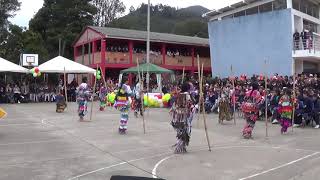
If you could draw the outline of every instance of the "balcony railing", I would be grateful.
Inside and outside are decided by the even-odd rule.
[[[308,53],[313,53],[320,52],[320,35],[316,33],[312,33],[312,36],[307,39],[301,39],[301,38],[298,40],[293,40],[293,48],[294,54],[297,51],[303,50],[307,50],[310,52]]]

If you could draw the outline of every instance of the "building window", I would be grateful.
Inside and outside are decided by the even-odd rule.
[[[230,15],[222,17],[222,19],[228,19],[233,18],[233,14]]]
[[[235,12],[234,17],[246,16],[244,15],[246,15],[245,11],[241,11],[236,13]]]
[[[273,10],[273,3],[271,2],[269,3],[264,4],[260,6],[259,7],[260,13],[269,12]]]
[[[302,0],[293,0],[293,8],[304,13],[314,17],[317,18],[319,18],[319,12],[320,8],[319,4],[312,2],[314,1]]]
[[[273,10],[280,10],[288,8],[287,7],[287,1],[285,0],[277,0],[273,2]]]
[[[292,1],[293,3],[293,9],[299,10],[300,12],[301,7],[300,9],[301,1],[302,0],[294,0]]]
[[[258,5],[257,7],[254,7],[246,10],[246,15],[251,15],[260,13],[259,12]]]

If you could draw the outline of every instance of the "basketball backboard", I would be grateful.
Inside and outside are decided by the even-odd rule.
[[[38,66],[38,54],[23,54],[22,57],[22,66],[33,67]]]

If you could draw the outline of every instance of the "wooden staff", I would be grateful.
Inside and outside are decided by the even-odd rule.
[[[208,134],[207,127],[206,118],[205,114],[204,101],[202,100],[202,113],[203,117],[204,125],[205,132],[208,145],[209,151],[211,151],[211,147]],[[203,70],[204,65],[202,62],[201,73],[201,83],[200,90],[202,98],[203,99],[204,96],[203,95]]]
[[[201,87],[200,83],[201,79],[200,64],[199,53],[197,56],[198,72],[198,79],[199,89],[198,93],[199,91],[199,95],[198,110],[198,115],[197,124],[197,128],[199,128],[200,115],[201,99],[200,85]]]
[[[67,91],[67,87],[66,82],[67,84],[66,77],[66,71],[64,66],[64,84],[65,94],[66,104],[68,102]]]
[[[235,126],[236,124],[236,115],[235,117],[236,111],[236,104],[235,99],[236,101],[235,96],[235,89],[236,91],[235,86],[235,79],[233,71],[233,67],[232,64],[230,68],[231,68],[232,83],[233,87],[232,101],[233,99],[233,116]]]
[[[101,66],[99,66],[99,67],[103,81],[104,85],[104,87],[108,90],[107,83],[106,82],[105,77],[102,70]],[[108,95],[109,93],[107,90]],[[112,106],[111,109],[112,111]],[[106,101],[106,100],[105,99],[105,101]],[[107,99],[107,101],[108,101],[108,100]],[[107,103],[107,105],[108,105],[108,104]]]
[[[99,67],[103,81],[104,85],[104,87],[108,88],[107,87],[107,85],[104,74],[103,73],[101,66],[99,66]]]
[[[182,85],[184,83],[185,71],[185,67],[183,67],[182,80]]]
[[[97,74],[96,73],[96,76],[94,76],[95,78],[93,90],[93,94],[91,103],[90,114],[90,122],[92,119],[92,115],[93,109],[94,99],[96,91],[94,90],[96,89],[97,77],[96,78]],[[98,64],[96,67],[96,70],[98,70]]]
[[[293,129],[295,115],[295,111],[296,97],[296,90],[295,92],[296,88],[296,76],[295,71],[294,69],[293,82],[293,102],[292,117],[292,133],[294,129],[294,127]]]
[[[139,66],[139,62],[137,58],[136,62],[137,60],[136,64],[137,62],[138,74],[139,82],[140,86],[140,90],[143,90],[144,86],[143,85],[143,81],[141,81],[140,71]],[[144,98],[144,95],[143,94],[139,95],[142,97],[140,97],[141,101],[141,110],[143,114],[144,112],[144,100],[143,102]],[[143,128],[144,134],[146,134],[145,123],[144,113],[142,116],[143,124]]]
[[[264,77],[265,81],[265,117],[266,133],[266,137],[268,137],[268,109],[267,94],[268,93],[267,86],[267,62],[265,59],[265,71],[266,69],[265,74],[265,79]]]

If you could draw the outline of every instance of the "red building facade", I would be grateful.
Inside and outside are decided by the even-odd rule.
[[[73,44],[74,50],[74,60],[77,62],[88,66],[94,68],[98,65],[106,76],[117,76],[120,70],[136,66],[137,60],[141,63],[146,62],[146,41],[147,33],[144,31],[140,31],[121,29],[97,27],[88,26],[90,27],[85,28]],[[200,58],[200,64],[204,63],[204,72],[211,73],[211,64],[209,44],[208,39],[160,33],[150,33],[150,62],[171,70],[178,71],[182,71],[185,67],[185,72],[192,74],[197,72],[197,54]]]

